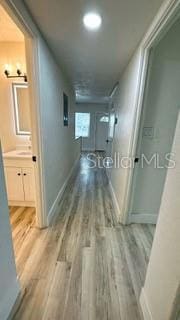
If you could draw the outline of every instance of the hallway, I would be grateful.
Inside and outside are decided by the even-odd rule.
[[[61,319],[72,320],[85,319],[102,320],[106,319],[113,320],[132,320],[140,319],[138,303],[141,288],[144,284],[146,269],[150,254],[154,231],[154,227],[149,225],[130,225],[126,227],[117,224],[105,170],[97,168],[89,169],[86,154],[82,154],[77,172],[73,176],[63,196],[59,209],[59,214],[49,228],[41,231],[31,226],[25,241],[21,244],[17,266],[18,270],[21,270],[20,279],[22,290],[22,301],[14,317],[15,320],[42,320],[57,320]]]

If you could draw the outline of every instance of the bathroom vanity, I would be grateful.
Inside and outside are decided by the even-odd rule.
[[[8,199],[9,206],[30,206],[35,207],[35,187],[34,168],[34,164],[32,161],[32,156],[31,151],[27,150],[14,150],[3,154],[5,174],[6,183]]]

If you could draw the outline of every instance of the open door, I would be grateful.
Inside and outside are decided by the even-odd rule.
[[[112,147],[114,135],[115,125],[115,113],[114,109],[112,109],[109,114],[109,120],[108,135],[107,139],[106,152],[107,157],[112,157],[112,151],[113,153]]]
[[[96,127],[95,144],[95,150],[98,151],[106,151],[106,145],[107,141],[108,129],[109,117],[107,113],[102,112],[98,112],[97,114],[96,112]]]

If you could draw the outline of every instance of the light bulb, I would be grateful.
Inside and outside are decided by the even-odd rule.
[[[92,12],[90,12],[86,14],[85,15],[83,19],[84,24],[87,29],[94,31],[96,30],[101,26],[102,20],[101,16],[99,14]]]

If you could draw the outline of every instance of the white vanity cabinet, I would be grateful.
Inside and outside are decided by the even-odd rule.
[[[9,205],[16,206],[35,206],[35,185],[34,170],[33,163],[31,157],[23,158],[24,157],[13,158],[6,156],[4,158],[4,166],[6,185]]]

